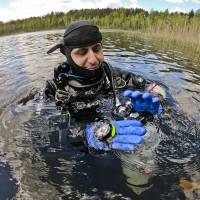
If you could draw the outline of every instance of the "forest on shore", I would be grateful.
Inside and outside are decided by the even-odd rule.
[[[152,10],[149,12],[142,9],[130,9],[122,8],[112,9],[109,8],[105,9],[92,9],[72,10],[66,13],[60,12],[52,12],[44,16],[38,17],[32,17],[25,19],[6,22],[7,23],[0,22],[0,35],[7,35],[16,33],[27,32],[31,32],[35,31],[57,29],[63,29],[72,21],[80,19],[86,19],[97,25],[101,28],[112,29],[119,29],[135,31],[139,32],[157,34],[171,36],[169,35],[173,35],[178,37],[182,37],[186,40],[195,41],[199,40],[200,26],[200,9],[195,12],[192,10],[188,13],[177,13],[179,12],[170,13],[167,9],[164,11],[156,11]]]

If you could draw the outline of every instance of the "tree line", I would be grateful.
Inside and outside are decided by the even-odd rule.
[[[121,29],[137,31],[144,32],[160,32],[177,33],[175,32],[184,33],[199,34],[200,30],[200,9],[195,12],[192,10],[188,13],[180,13],[176,12],[170,13],[167,8],[165,11],[156,11],[152,10],[149,12],[142,9],[131,9],[121,8],[113,9],[108,8],[104,9],[92,9],[72,10],[66,13],[62,12],[52,12],[44,16],[40,17],[32,17],[25,19],[6,22],[7,23],[0,22],[0,35],[4,35],[23,32],[29,32],[42,30],[57,29],[63,29],[72,21],[80,19],[87,19],[101,28],[117,29]]]

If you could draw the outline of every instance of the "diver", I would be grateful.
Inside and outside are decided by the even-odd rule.
[[[58,49],[66,57],[66,61],[54,69],[54,76],[52,80],[47,80],[45,89],[44,91],[47,101],[55,102],[58,109],[60,109],[65,117],[69,113],[74,125],[67,122],[63,116],[63,123],[60,123],[60,129],[71,129],[66,133],[71,137],[75,139],[77,146],[83,141],[85,149],[94,152],[107,152],[111,150],[119,150],[120,160],[124,157],[123,153],[130,152],[136,152],[138,146],[143,142],[150,131],[144,127],[145,123],[157,117],[164,111],[166,95],[164,89],[160,83],[146,80],[141,76],[130,73],[118,68],[113,67],[107,62],[104,59],[102,40],[102,35],[98,27],[85,20],[80,20],[71,23],[65,30],[62,41],[51,48],[47,53],[49,54]],[[152,187],[149,174],[140,170],[132,170],[123,165],[122,169],[127,178],[127,182],[132,190],[138,195]],[[126,154],[126,158],[131,161],[133,154]]]
[[[165,93],[159,83],[153,83],[137,75],[132,74],[113,67],[109,63],[104,60],[102,41],[102,35],[97,26],[85,20],[79,20],[71,23],[66,29],[62,41],[51,48],[47,53],[49,54],[58,49],[68,59],[54,70],[54,78],[51,80],[47,80],[45,90],[45,95],[47,99],[55,101],[57,106],[62,109],[63,112],[67,111],[75,118],[83,113],[82,118],[89,118],[93,111],[101,110],[102,101],[109,99],[113,99],[112,108],[109,106],[111,116],[107,118],[105,117],[99,118],[95,117],[90,119],[91,123],[85,127],[85,136],[88,147],[98,150],[103,150],[107,151],[113,149],[124,151],[134,151],[136,145],[142,143],[146,130],[141,123],[145,123],[145,116],[152,116],[161,114],[163,111],[163,107],[162,103],[165,98]]]

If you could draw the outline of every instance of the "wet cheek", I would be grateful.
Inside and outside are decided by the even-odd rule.
[[[79,66],[84,66],[87,61],[87,59],[85,58],[81,58],[79,61]]]
[[[81,57],[79,58],[73,59],[74,63],[80,66],[84,66],[84,65],[86,62],[86,58],[85,57]]]

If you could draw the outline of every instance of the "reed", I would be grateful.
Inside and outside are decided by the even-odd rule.
[[[148,33],[144,33],[143,35],[152,45],[160,47],[159,48],[159,50],[166,52],[170,51],[177,52],[181,52],[184,56],[188,58],[192,65],[187,67],[190,68],[190,67],[196,69],[200,74],[200,37],[198,33],[198,35],[190,34],[173,33],[165,32],[150,32]]]

